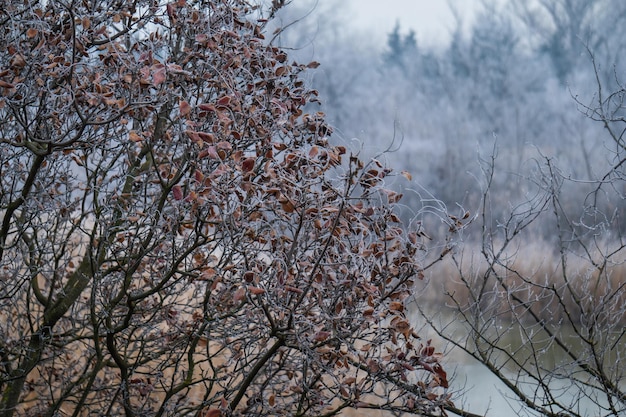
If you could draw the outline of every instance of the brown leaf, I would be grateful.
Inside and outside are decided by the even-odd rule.
[[[240,302],[241,301],[245,298],[245,294],[246,290],[244,287],[239,287],[235,292],[233,296],[233,300],[236,302]]]
[[[402,312],[404,309],[404,304],[400,302],[395,301],[390,303],[390,310]]]
[[[216,276],[217,274],[217,272],[212,268],[207,268],[202,271],[202,272],[198,277],[199,280],[203,280],[204,281],[209,280]]]
[[[290,201],[286,201],[282,203],[281,204],[281,208],[287,213],[292,213],[295,211],[295,207]]]
[[[196,192],[192,190],[192,191],[188,192],[190,193],[185,197],[185,201],[188,202],[193,202],[197,200],[198,196]],[[186,224],[187,228],[193,228],[193,223],[188,223]]]
[[[229,96],[224,96],[219,99],[218,98],[217,104],[220,106],[227,106],[229,105],[231,101],[231,97]]]
[[[18,53],[14,55],[10,62],[13,67],[19,68],[23,68],[27,63],[23,55]]]
[[[318,332],[317,332],[314,338],[315,341],[320,342],[327,340],[331,335],[331,333],[327,331],[320,331]]]
[[[293,292],[298,294],[302,294],[303,292],[303,290],[299,288],[291,286],[285,286],[285,289],[290,292]]]
[[[242,164],[242,168],[244,172],[249,172],[253,170],[254,168],[255,163],[256,159],[251,157],[243,160]]]
[[[262,288],[251,286],[247,289],[254,295],[259,295],[265,293],[266,291]]]
[[[433,355],[435,350],[434,346],[426,346],[421,350],[420,354],[423,356],[431,356]]]
[[[129,140],[132,142],[138,142],[143,141],[144,138],[135,131],[133,130],[129,132]]]
[[[393,321],[392,322],[392,324],[394,324],[395,331],[396,330],[401,333],[407,338],[410,336],[412,330],[410,324],[407,320],[401,319],[393,323]]]
[[[172,187],[172,192],[175,200],[179,200],[178,201],[183,199],[183,192],[181,186],[177,184]]]
[[[393,204],[397,203],[401,199],[403,195],[394,191],[386,189],[382,189],[381,191],[385,194],[386,194],[387,198],[389,204]]]
[[[226,141],[221,141],[217,143],[217,149],[228,150],[232,150],[233,148],[231,143]]]
[[[372,373],[377,373],[380,369],[380,367],[378,363],[375,359],[369,359],[367,362],[367,366]]]
[[[211,144],[215,142],[215,137],[213,134],[205,132],[197,132],[197,134],[201,140],[207,143]]]
[[[215,112],[216,111],[216,107],[212,104],[202,103],[203,104],[199,104],[198,107],[200,110],[207,111]]]
[[[343,304],[340,300],[335,306],[335,314],[339,314],[343,309]]]
[[[448,388],[448,384],[447,375],[440,364],[436,363],[433,367],[434,372],[435,372],[439,379],[439,385],[444,388]]]
[[[216,150],[215,146],[210,146],[198,154],[199,158],[209,157],[213,159],[220,159],[219,155]]]
[[[153,72],[152,77],[152,81],[155,86],[157,86],[164,82],[166,79],[166,68],[162,64]]]
[[[191,113],[191,108],[190,104],[186,101],[183,100],[179,102],[179,112],[180,116],[185,116]]]

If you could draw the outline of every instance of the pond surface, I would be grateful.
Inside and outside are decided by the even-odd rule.
[[[483,365],[458,348],[446,350],[444,366],[451,382],[450,387],[455,393],[455,406],[479,415],[496,417],[507,416],[539,416],[540,414],[522,406],[520,402],[504,384]],[[562,404],[575,404],[577,415],[593,417],[607,415],[607,410],[603,410],[589,398],[581,395],[581,391],[567,379],[555,379],[550,382],[550,390]],[[567,360],[559,349],[548,348],[538,351],[539,365],[549,370],[559,366],[560,371],[568,374],[574,374],[581,369]],[[498,344],[504,348],[521,354],[514,359],[522,361],[529,350],[524,348],[519,332],[511,331]],[[623,375],[626,370],[616,368],[621,366],[619,359],[626,356],[626,346],[623,342],[610,356],[606,355],[604,357],[610,367]],[[433,330],[426,327],[419,332],[424,338],[432,338],[434,346],[445,347],[446,343]],[[460,337],[467,332],[461,323],[454,323],[451,316],[444,319],[451,324],[446,329]],[[525,393],[532,394],[538,385],[527,379],[516,377]],[[566,339],[571,335],[571,339],[575,340],[573,329],[563,328],[559,330]],[[606,399],[601,394],[594,400],[601,404],[606,404]],[[515,378],[517,374],[511,369],[505,372],[508,377]],[[626,380],[621,380],[622,393],[626,388]]]

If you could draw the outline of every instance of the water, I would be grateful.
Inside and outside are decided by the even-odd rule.
[[[459,348],[446,349],[444,368],[449,375],[450,389],[454,391],[454,399],[456,407],[484,416],[540,416],[541,414],[523,406],[519,400],[505,384],[485,366]],[[573,376],[583,381],[588,377],[579,366],[571,362],[561,349],[555,346],[546,335],[536,331],[536,337],[546,342],[535,347],[535,356],[528,362],[532,349],[524,344],[519,332],[507,322],[503,326],[496,326],[491,329],[494,333],[502,336],[497,345],[508,352],[516,352],[512,359],[528,366],[532,364],[545,371],[549,370],[562,375]],[[556,401],[567,406],[568,410],[582,416],[600,416],[611,415],[604,409],[608,404],[606,396],[601,391],[584,388],[580,384],[573,384],[571,378],[544,379]],[[606,361],[606,372],[615,381],[619,381],[622,394],[626,388],[625,370],[620,363],[620,358],[626,356],[626,343],[621,343],[600,357]],[[535,393],[537,398],[544,397],[536,382],[525,375],[516,372],[518,368],[502,364],[501,368],[504,376],[515,382],[520,389],[532,398]],[[453,336],[460,341],[468,338],[467,329],[451,315],[440,315],[437,323],[448,323],[445,328],[446,336]],[[446,342],[431,329],[426,327],[417,332],[425,338],[432,338],[435,346],[442,347],[446,346]],[[572,328],[565,327],[558,329],[562,339],[572,341],[573,348],[578,337]],[[544,407],[549,408],[546,399],[538,403]],[[554,406],[552,412],[557,413],[562,409]],[[613,401],[617,400],[617,396],[613,396]],[[622,400],[621,407],[625,406]]]

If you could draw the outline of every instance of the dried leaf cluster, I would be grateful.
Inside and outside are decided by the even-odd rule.
[[[310,66],[290,62],[286,53],[264,40],[263,9],[240,0],[204,1],[65,2],[8,1],[0,15],[0,219],[0,415],[333,415],[345,408],[372,408],[438,415],[451,404],[445,389],[449,385],[434,348],[415,333],[405,311],[405,302],[420,275],[421,231],[406,232],[393,209],[402,196],[382,188],[390,170],[375,162],[366,163],[333,141],[323,113],[310,111],[318,93],[307,88],[299,74]]]

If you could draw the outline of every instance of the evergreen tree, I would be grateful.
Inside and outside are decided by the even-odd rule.
[[[393,31],[388,35],[387,44],[387,48],[383,57],[385,62],[403,69],[407,69],[407,61],[418,54],[418,48],[415,30],[410,30],[408,34],[403,36],[400,31],[400,25],[397,21]]]

